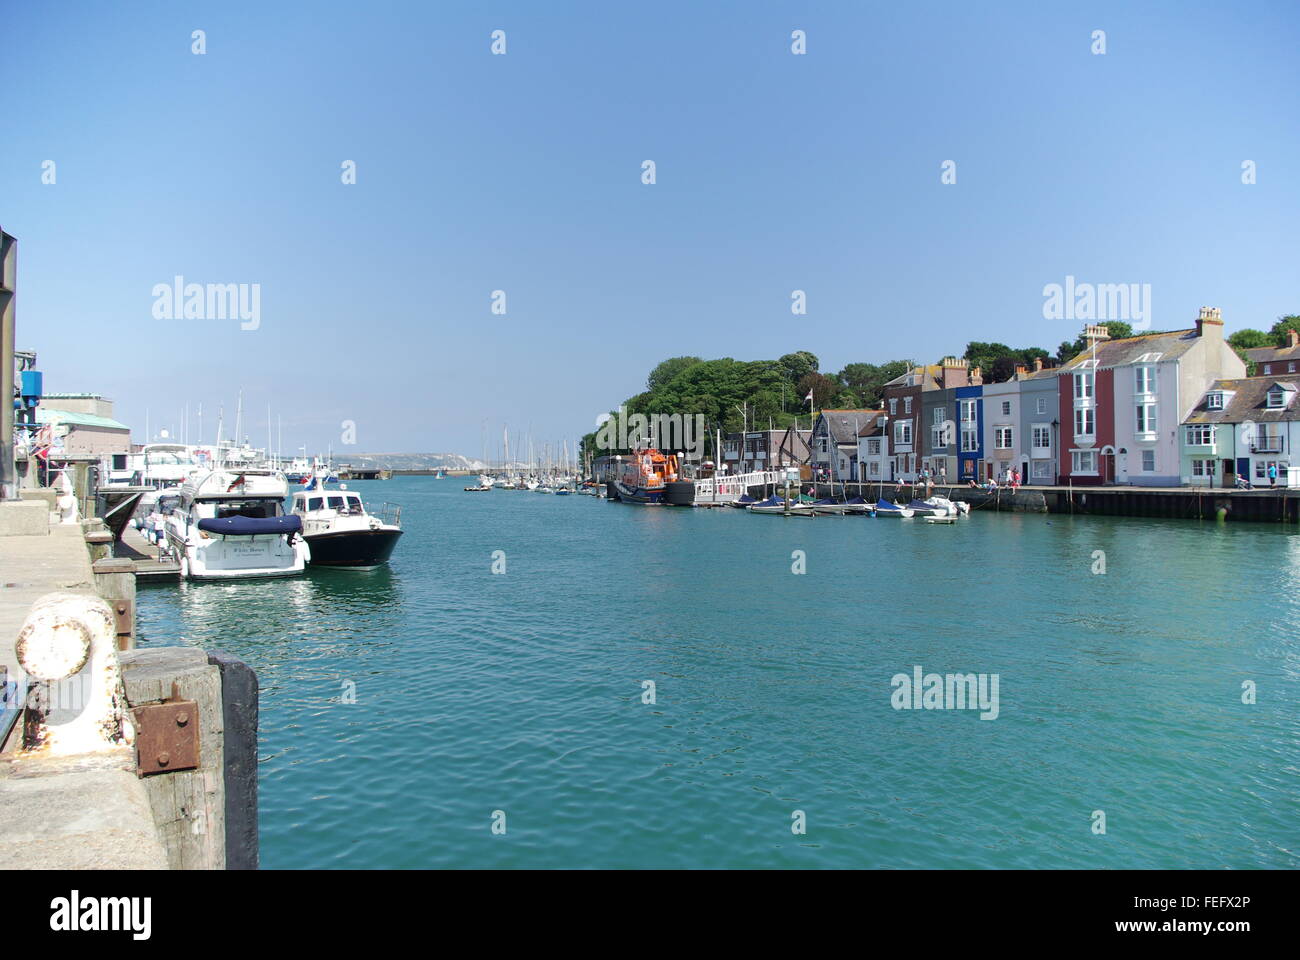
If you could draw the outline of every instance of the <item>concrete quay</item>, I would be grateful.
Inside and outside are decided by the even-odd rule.
[[[185,646],[134,650],[135,560],[110,556],[114,540],[98,520],[52,523],[49,498],[0,502],[0,655],[6,724],[0,728],[0,836],[16,850],[6,865],[16,869],[247,869],[257,867],[257,677],[238,659]]]

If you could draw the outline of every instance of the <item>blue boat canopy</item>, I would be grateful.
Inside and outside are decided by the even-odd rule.
[[[302,528],[301,518],[296,514],[276,517],[258,518],[239,516],[224,518],[210,518],[200,519],[197,525],[200,531],[226,536],[248,536],[299,533]]]

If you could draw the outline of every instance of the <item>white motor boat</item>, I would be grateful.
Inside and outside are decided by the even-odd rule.
[[[303,573],[309,554],[300,517],[283,513],[284,501],[288,494],[288,483],[283,472],[266,469],[229,469],[221,467],[197,472],[181,486],[179,501],[165,521],[164,532],[168,543],[180,561],[182,578],[197,580],[213,580],[291,576]]]

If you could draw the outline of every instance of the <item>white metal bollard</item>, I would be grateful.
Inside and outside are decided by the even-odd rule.
[[[33,605],[17,637],[16,652],[19,663],[32,680],[48,683],[48,703],[44,704],[35,748],[50,755],[67,755],[94,752],[131,742],[133,734],[126,711],[117,652],[116,622],[110,605],[97,595],[58,593],[42,596]]]

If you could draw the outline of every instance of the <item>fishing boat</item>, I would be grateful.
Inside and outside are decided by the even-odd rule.
[[[474,486],[469,486],[462,488],[466,492],[488,492],[493,488],[487,485],[479,484]]]
[[[654,448],[645,448],[635,452],[619,464],[618,473],[613,482],[618,498],[624,502],[644,504],[663,504],[667,484],[676,481],[679,475],[676,455],[666,455]]]
[[[370,569],[388,561],[402,533],[400,522],[400,508],[385,504],[375,513],[367,510],[359,494],[345,489],[329,490],[317,481],[309,483],[307,489],[293,492],[291,513],[301,519],[303,535],[310,549],[309,561],[312,566],[327,566],[349,569]]]
[[[914,510],[881,498],[877,502],[875,508],[875,517],[887,517],[910,518],[914,516]]]
[[[283,472],[269,469],[228,469],[224,466],[200,471],[182,484],[179,499],[165,521],[164,532],[169,546],[180,561],[182,579],[211,580],[292,576],[302,573],[310,551],[302,535],[302,518],[282,512],[289,485]]]
[[[914,499],[906,506],[912,510],[914,515],[924,517],[945,517],[949,515],[948,508],[939,504],[926,500]]]
[[[781,497],[774,495],[766,500],[747,506],[749,512],[768,515],[815,516],[814,506],[793,500],[787,501]]]

